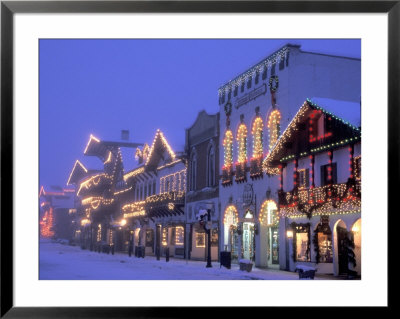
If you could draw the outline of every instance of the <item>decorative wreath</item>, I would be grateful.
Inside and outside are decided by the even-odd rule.
[[[272,92],[276,92],[279,86],[279,81],[278,76],[274,75],[270,77],[269,82],[269,87],[271,91]],[[276,85],[274,86],[273,87],[273,82]]]
[[[224,109],[226,116],[230,116],[232,110],[232,106],[231,103],[228,102],[224,107]]]

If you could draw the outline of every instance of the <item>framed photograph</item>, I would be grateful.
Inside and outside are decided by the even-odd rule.
[[[6,318],[53,317],[187,317],[188,307],[215,307],[222,315],[223,307],[288,307],[298,312],[304,307],[379,307],[390,310],[388,266],[389,224],[389,210],[394,210],[394,186],[398,179],[399,57],[400,2],[396,1],[1,1],[1,316]],[[210,239],[200,230],[213,224]],[[299,287],[298,279],[315,279],[301,284],[301,294],[294,293]],[[171,247],[170,256],[164,253],[165,246]],[[326,288],[327,294],[314,294]]]

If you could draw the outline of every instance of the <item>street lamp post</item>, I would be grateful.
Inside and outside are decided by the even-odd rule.
[[[208,228],[205,228],[207,232],[208,238],[208,242],[207,263],[206,268],[208,268],[212,267],[211,260],[211,227],[206,227]],[[211,210],[209,209],[207,209],[207,223],[211,223]]]

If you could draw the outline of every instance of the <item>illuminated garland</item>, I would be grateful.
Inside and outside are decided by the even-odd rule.
[[[41,221],[40,222],[40,232],[42,237],[46,238],[50,238],[54,236],[53,225],[54,227],[53,208],[51,207],[49,207],[49,209],[45,211],[45,213]]]
[[[258,158],[263,156],[263,122],[261,118],[262,117],[257,117],[254,121],[252,129],[253,141],[253,158]]]
[[[123,179],[126,181],[130,178],[134,177],[139,174],[143,173],[145,169],[144,167],[140,167],[140,168],[134,170],[128,173],[123,176]]]
[[[281,115],[279,111],[275,110],[270,114],[267,126],[269,130],[269,150],[271,151],[278,139],[280,134],[280,125]]]
[[[272,200],[265,200],[260,209],[259,220],[262,225],[269,225],[268,220],[268,211],[269,205],[272,205],[274,210],[278,211],[277,210],[277,206],[276,203]]]
[[[98,143],[100,142],[100,140],[91,134],[88,142],[84,151],[84,153],[85,155],[87,151],[89,147],[89,144],[90,146],[92,140],[93,140]]]
[[[157,128],[156,134],[155,136],[146,161],[146,165],[148,165],[154,151],[156,141],[159,139],[160,139],[163,145],[167,150],[171,157],[174,162],[176,154],[172,151],[172,150],[170,146],[164,136],[162,132],[158,129]]]
[[[239,163],[243,163],[246,162],[247,158],[247,129],[245,124],[240,124],[237,134],[238,150],[238,161]]]
[[[70,180],[74,171],[75,171],[76,166],[79,165],[85,172],[86,174],[88,171],[84,166],[79,160],[76,160],[76,161],[72,170],[69,176],[67,183],[67,185],[70,185]],[[43,187],[42,188],[44,191]]]
[[[269,82],[269,87],[271,91],[272,92],[276,92],[279,86],[279,79],[277,75],[274,75],[270,77]],[[275,86],[273,86],[273,84],[275,81]]]
[[[225,209],[224,218],[224,224],[227,225],[237,225],[237,224],[239,220],[238,212],[235,206],[234,205],[230,205]]]
[[[233,162],[233,135],[231,130],[227,130],[229,131],[226,131],[224,141],[223,139],[224,153],[224,167],[228,167],[232,166]]]
[[[268,57],[244,73],[233,79],[223,86],[218,90],[220,96],[235,87],[239,86],[243,83],[247,82],[250,77],[255,77],[257,73],[261,73],[265,70],[272,67],[274,64],[278,63],[282,60],[285,59],[289,51],[289,47],[285,46],[277,52]]]

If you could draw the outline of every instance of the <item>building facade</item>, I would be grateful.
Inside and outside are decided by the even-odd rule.
[[[361,276],[361,135],[360,104],[328,99],[311,99],[303,104],[264,162],[265,171],[274,167],[279,170],[280,181],[279,192],[279,256],[281,267],[293,271],[300,265],[316,267],[318,272],[339,275],[349,274],[349,270],[355,271]]]
[[[121,206],[121,212],[124,222],[124,227],[129,229],[132,235],[133,246],[144,246],[146,255],[166,256],[167,252],[170,257],[185,258],[185,223],[186,163],[185,156],[175,153],[171,148],[162,132],[157,129],[151,148],[147,144],[135,151],[140,166],[124,174],[124,180],[127,187],[119,192],[125,193]]]
[[[208,246],[207,233],[204,228],[199,222],[199,211],[210,209],[212,222],[211,237],[211,260],[218,260],[219,252],[219,237],[218,235],[220,226],[219,185],[219,113],[212,115],[207,114],[205,111],[201,111],[198,115],[194,123],[190,128],[186,129],[186,135],[185,150],[188,161],[186,207],[187,223],[186,230],[188,234],[188,241],[187,245],[189,258],[195,260],[206,260],[207,256]]]
[[[287,45],[277,51],[224,85],[219,90],[220,120],[220,189],[219,193],[221,207],[220,250],[230,251],[234,261],[243,258],[253,260],[258,267],[286,268],[282,263],[279,244],[280,230],[278,210],[279,194],[279,171],[275,168],[263,169],[263,161],[271,151],[281,135],[297,112],[299,107],[309,96],[322,96],[327,98],[360,102],[361,71],[359,59],[340,57],[302,51],[299,46]]]

